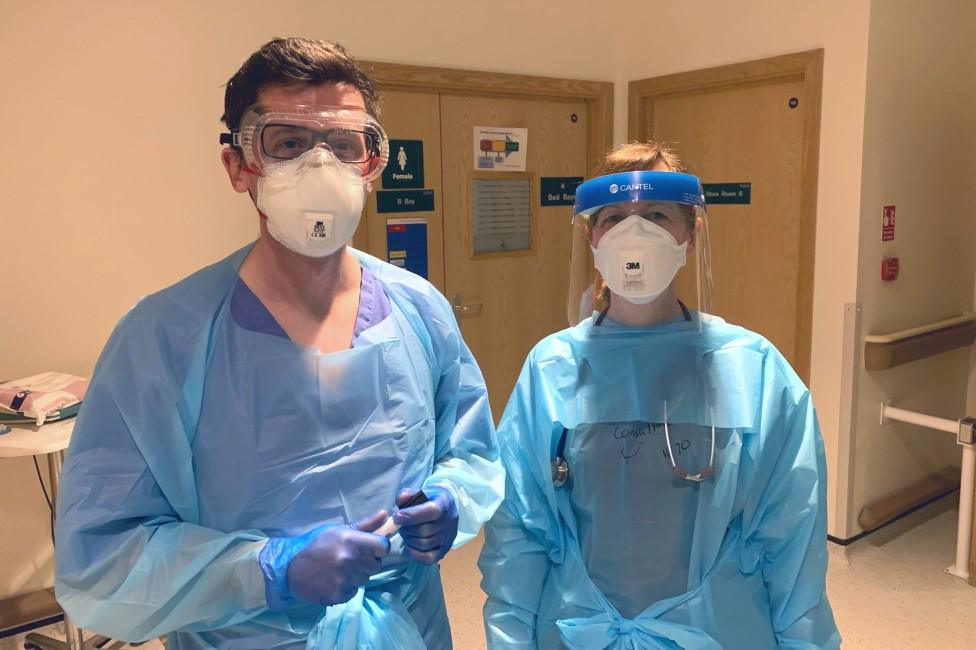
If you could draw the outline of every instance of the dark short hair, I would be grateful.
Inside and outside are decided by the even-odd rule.
[[[230,130],[238,129],[244,112],[257,101],[259,90],[268,85],[319,85],[329,83],[347,83],[362,93],[367,111],[377,118],[379,111],[379,100],[372,81],[340,44],[331,41],[300,38],[274,38],[249,57],[235,74],[227,81],[224,102],[224,112],[221,119]]]

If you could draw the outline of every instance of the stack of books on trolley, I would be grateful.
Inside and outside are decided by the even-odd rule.
[[[59,372],[48,372],[28,377],[0,382],[0,436],[14,429],[39,427],[65,421],[76,416],[81,406],[89,381],[89,379]]]

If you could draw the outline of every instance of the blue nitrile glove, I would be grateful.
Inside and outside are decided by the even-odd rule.
[[[426,564],[433,564],[445,556],[452,546],[458,532],[459,516],[454,497],[448,489],[436,486],[424,487],[424,492],[428,498],[427,502],[400,510],[393,515],[394,522],[400,526],[399,533],[412,560]],[[415,492],[403,490],[397,498],[398,505],[406,502]]]
[[[380,511],[372,516],[349,525],[328,525],[317,528],[303,535],[286,538],[271,538],[260,553],[259,559],[265,580],[265,589],[268,606],[274,610],[283,609],[298,599],[327,606],[346,602],[354,596],[359,588],[367,583],[371,575],[380,571],[381,559],[389,553],[390,541],[383,536],[372,534],[387,518],[387,511]]]

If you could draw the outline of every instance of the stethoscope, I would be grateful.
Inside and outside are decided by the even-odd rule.
[[[716,430],[714,426],[710,426],[710,455],[708,464],[698,473],[693,474],[677,464],[673,451],[667,419],[667,404],[665,401],[665,418],[663,424],[667,445],[667,454],[672,467],[672,474],[678,478],[694,482],[702,482],[715,474],[715,466]],[[569,466],[565,458],[565,446],[568,433],[568,429],[564,427],[559,440],[555,457],[551,462],[552,481],[555,487],[563,487],[568,481],[570,474]]]
[[[668,411],[667,402],[664,403],[663,425],[666,439],[668,457],[672,467],[672,474],[678,478],[694,482],[702,482],[715,474],[715,464],[716,431],[714,425],[711,428],[710,455],[708,464],[698,473],[692,474],[677,464],[673,451],[668,422]],[[565,447],[568,434],[568,429],[564,427],[558,443],[555,457],[551,462],[551,468],[553,485],[558,488],[564,486],[568,481],[570,474],[569,466],[565,458]],[[691,321],[691,315],[686,306],[679,300],[678,302],[682,310],[685,321]],[[608,310],[604,310],[593,324],[597,326],[602,324]]]

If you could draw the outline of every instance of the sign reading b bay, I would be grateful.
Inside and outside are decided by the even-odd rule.
[[[423,140],[389,140],[389,161],[382,175],[382,185],[384,189],[424,188]]]

